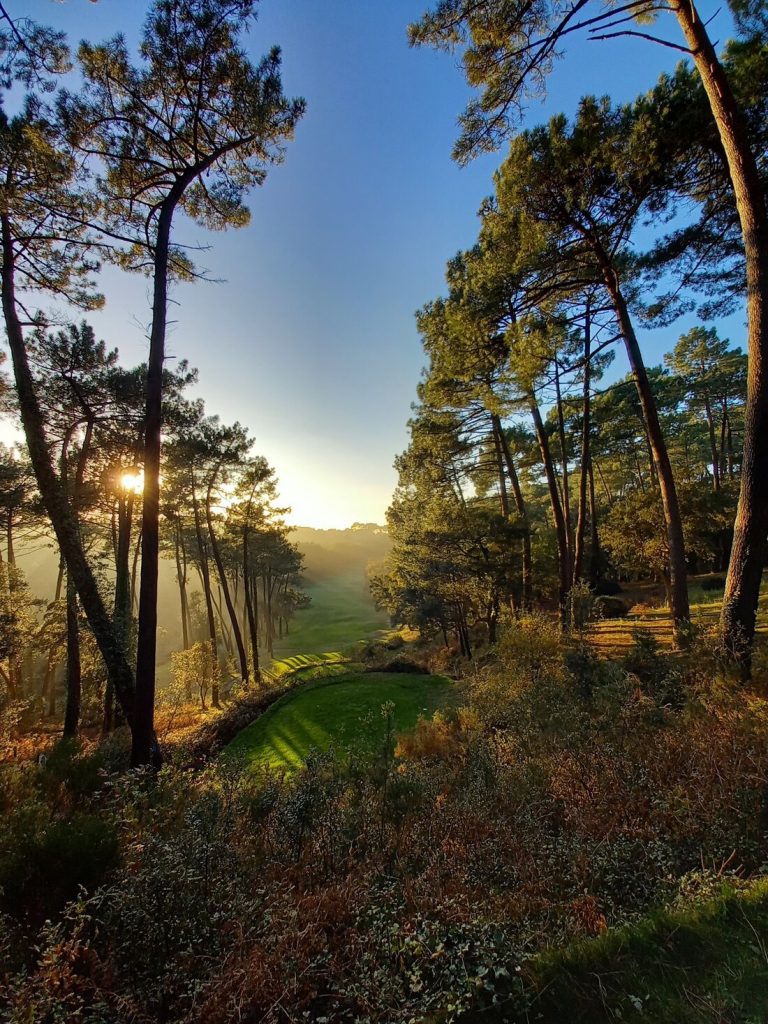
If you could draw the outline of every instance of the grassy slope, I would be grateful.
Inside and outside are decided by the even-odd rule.
[[[362,572],[358,570],[334,577],[306,586],[313,603],[308,608],[298,612],[291,623],[289,636],[275,642],[275,659],[282,659],[295,654],[315,654],[342,650],[389,627],[388,616],[374,607],[367,589],[367,584]]]
[[[768,1018],[768,880],[760,880],[743,892],[725,891],[715,899],[680,912],[660,912],[630,926],[611,930],[601,937],[572,945],[563,950],[543,954],[524,964],[513,984],[517,994],[497,1008],[471,1011],[460,1019],[467,1022],[519,1024],[532,1020],[545,1024],[600,1024],[617,1021],[645,1021],[663,1024],[763,1024]],[[524,985],[526,994],[522,999],[519,992]]]
[[[399,732],[413,727],[420,714],[429,716],[450,698],[450,682],[444,677],[395,673],[351,673],[339,678],[314,682],[285,696],[235,738],[228,748],[229,754],[241,757],[253,767],[294,768],[300,765],[312,747],[324,749],[334,746],[342,749],[350,745],[372,747],[383,738],[384,727],[380,705],[391,700],[395,706],[393,714],[395,727]]]

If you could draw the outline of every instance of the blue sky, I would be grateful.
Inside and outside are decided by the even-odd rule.
[[[303,525],[345,527],[355,521],[382,521],[396,479],[391,461],[407,442],[406,424],[424,360],[412,317],[416,309],[443,291],[445,260],[475,240],[479,202],[492,191],[492,174],[504,154],[484,157],[462,170],[449,159],[458,117],[469,95],[455,56],[408,48],[405,27],[423,11],[425,0],[263,0],[246,45],[256,59],[275,42],[282,47],[285,93],[305,96],[308,108],[284,161],[251,196],[252,223],[245,229],[211,236],[191,225],[180,225],[179,240],[212,245],[198,262],[222,283],[175,287],[168,351],[200,368],[199,389],[210,413],[246,424],[279,476],[283,501],[293,507],[290,521]],[[652,85],[660,71],[672,69],[680,55],[666,48],[632,40],[593,43],[575,38],[552,77],[546,103],[531,106],[526,123],[533,124],[560,110],[571,114],[581,94],[608,92],[615,101],[627,100]],[[7,0],[7,10],[66,30],[73,45],[83,37],[97,42],[120,30],[135,45],[148,4],[141,0]],[[108,306],[91,318],[98,333],[131,364],[146,357],[149,298],[148,281],[108,269],[102,283]],[[659,360],[687,323],[642,338],[649,364]],[[727,34],[726,14],[720,14],[709,31],[723,41]],[[729,323],[736,344],[743,316]],[[715,4],[703,3],[703,14],[714,12]],[[621,356],[614,372],[625,372]]]

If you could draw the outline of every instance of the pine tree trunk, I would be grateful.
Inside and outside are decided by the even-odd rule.
[[[713,487],[716,492],[721,489],[719,458],[714,422],[709,395],[705,393],[704,400],[705,415],[708,427],[708,432],[710,443],[711,458],[713,475]]]
[[[502,451],[499,433],[500,428],[499,419],[496,415],[491,415],[492,429],[492,433],[494,444],[496,459],[497,474],[499,483],[499,492],[501,512],[504,518],[508,520],[510,513],[510,507],[505,477]]]
[[[274,654],[273,643],[275,634],[274,623],[274,618],[272,605],[273,585],[271,570],[268,569],[264,579],[266,615],[267,647],[269,655],[272,659]]]
[[[56,715],[56,672],[55,659],[56,649],[52,645],[48,651],[43,691],[48,701],[48,714],[51,718]],[[58,604],[61,598],[65,567],[64,560],[60,557],[53,604],[54,608]]]
[[[132,766],[146,765],[156,760],[153,748],[156,662],[159,548],[160,480],[162,412],[162,387],[167,311],[167,292],[170,232],[176,199],[169,197],[160,208],[154,251],[154,278],[152,323],[146,383],[145,432],[143,459],[143,499],[141,536],[142,556],[139,597],[136,674],[136,706],[131,759]]]
[[[215,473],[208,487],[205,510],[212,551],[218,574],[221,588],[229,617],[240,664],[241,677],[243,684],[247,686],[249,681],[249,671],[248,662],[239,625],[237,613],[232,600],[220,550],[214,529],[211,512],[211,499],[212,489],[215,478]]]
[[[218,650],[217,637],[208,563],[207,548],[204,539],[199,511],[199,506],[193,478],[192,487],[193,515],[199,554],[199,569],[206,607],[209,636],[209,641],[215,674],[218,674]],[[216,692],[218,698],[218,690]]]
[[[561,624],[565,627],[568,621],[568,595],[570,587],[570,579],[568,549],[565,522],[560,497],[560,493],[549,444],[539,409],[535,399],[531,394],[529,401],[535,430],[545,471],[549,491],[551,508],[555,527],[558,555],[559,581],[558,604]]]
[[[67,633],[66,704],[63,733],[64,737],[73,738],[77,736],[80,716],[82,687],[77,592],[69,575],[67,581],[66,614]]]
[[[572,573],[573,549],[568,466],[567,448],[560,380],[560,370],[558,361],[555,357],[554,363],[555,375],[556,406],[559,443],[561,455],[562,475],[562,495],[563,513],[568,554],[568,571],[570,580]]]
[[[594,477],[594,464],[590,453],[589,468],[590,527],[591,531],[590,560],[590,568],[589,573],[590,583],[594,588],[599,580],[602,572],[602,558],[599,537],[597,510]]]
[[[189,646],[188,613],[186,587],[187,570],[186,559],[186,554],[184,550],[181,521],[178,515],[175,521],[175,557],[177,573],[177,581],[179,589],[183,649],[187,650]]]
[[[52,466],[42,413],[36,395],[21,324],[17,316],[14,289],[14,254],[9,218],[1,213],[3,265],[2,270],[2,302],[9,347],[11,351],[18,402],[30,457],[42,500],[50,519],[62,554],[120,702],[132,731],[135,725],[135,698],[133,673],[115,635],[113,626],[84,553],[73,511]]]
[[[573,573],[572,578],[575,584],[581,579],[583,570],[587,512],[588,485],[591,459],[590,447],[591,424],[590,419],[591,407],[590,396],[591,374],[591,315],[589,298],[586,298],[583,355],[584,359],[582,409],[582,455],[579,488],[578,515],[574,548]]]
[[[118,498],[117,545],[113,618],[118,636],[127,654],[130,629],[131,598],[130,593],[130,551],[133,497],[128,494]]]
[[[748,352],[747,392],[741,484],[733,541],[721,615],[721,629],[726,646],[743,665],[745,676],[751,672],[750,652],[754,636],[760,587],[768,534],[768,210],[757,164],[749,143],[747,131],[727,77],[696,8],[691,0],[672,0],[671,6],[683,31],[708,98],[725,156],[734,193],[744,244],[747,286]]]
[[[529,612],[532,606],[532,592],[533,580],[532,557],[530,527],[527,510],[509,445],[500,422],[497,416],[497,429],[502,451],[512,488],[517,513],[522,522],[523,527],[522,548],[522,611]]]
[[[647,440],[652,452],[654,469],[660,489],[669,549],[669,584],[671,611],[676,628],[690,617],[687,583],[685,548],[682,521],[672,467],[662,432],[655,401],[629,312],[614,269],[605,253],[599,249],[596,253],[602,266],[606,287],[611,297],[617,319],[624,341],[640,402]]]
[[[243,576],[247,617],[250,635],[255,681],[258,685],[261,681],[258,647],[258,627],[251,590],[257,589],[252,584],[249,565],[248,529],[246,527],[243,531]]]
[[[212,587],[211,592],[212,598],[221,633],[228,657],[234,658],[235,653],[231,630],[227,618],[224,613],[221,588],[217,583],[218,597]]]

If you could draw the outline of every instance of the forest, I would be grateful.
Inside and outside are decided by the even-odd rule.
[[[247,235],[266,183],[284,174],[313,105],[284,88],[281,48],[262,49],[257,0],[147,0],[137,46],[128,33],[78,45],[10,0],[0,3],[0,290],[6,345],[0,366],[0,755],[0,1020],[14,1024],[196,1022],[411,1024],[644,1021],[741,1024],[768,1021],[768,595],[762,582],[768,546],[768,16],[765,0],[730,0],[722,12],[687,0],[435,0],[407,5],[400,44],[417,61],[447,62],[468,88],[452,157],[462,169],[496,158],[468,245],[433,255],[444,284],[422,296],[414,320],[423,363],[384,525],[360,520],[332,530],[297,524],[251,426],[218,414],[174,319],[194,287],[221,304],[214,232]],[[535,116],[560,65],[585,39],[605,53],[630,41],[675,52],[677,63],[629,101],[579,91],[572,112]],[[121,280],[144,281],[145,358],[137,363],[101,332],[100,312],[124,301]],[[263,364],[268,332],[254,335],[250,365],[224,328],[208,342],[233,382]],[[317,381],[277,380],[290,419]],[[313,423],[302,443],[332,464],[324,423]]]

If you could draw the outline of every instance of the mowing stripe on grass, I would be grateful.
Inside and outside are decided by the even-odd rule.
[[[392,702],[394,724],[397,731],[405,731],[414,727],[420,715],[427,717],[450,702],[453,696],[452,682],[444,677],[398,673],[350,673],[339,677],[317,681],[286,694],[232,741],[227,750],[227,756],[236,756],[252,767],[293,770],[301,766],[311,749],[374,749],[383,739],[385,725],[381,710],[383,704]]]

